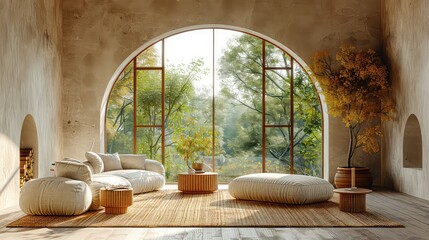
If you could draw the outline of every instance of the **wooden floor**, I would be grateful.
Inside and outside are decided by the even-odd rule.
[[[147,239],[149,240],[174,239],[286,239],[291,240],[300,239],[393,239],[408,240],[429,239],[429,201],[424,200],[403,194],[384,190],[377,190],[367,196],[367,206],[372,209],[390,218],[401,222],[406,228],[32,228],[10,228],[4,227],[10,222],[24,215],[17,206],[4,210],[0,211],[0,240],[22,240],[26,239],[31,240],[41,239],[86,240],[102,239],[117,240],[134,240]]]

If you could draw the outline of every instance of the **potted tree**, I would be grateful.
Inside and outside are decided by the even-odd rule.
[[[394,104],[389,95],[391,88],[387,78],[388,74],[387,69],[373,49],[365,50],[357,50],[352,46],[342,46],[336,55],[335,62],[331,59],[329,53],[325,51],[315,53],[313,57],[313,72],[318,80],[327,103],[329,114],[342,119],[349,132],[349,145],[347,157],[347,165],[343,167],[338,167],[334,180],[337,188],[350,187],[350,177],[351,167],[355,167],[353,163],[353,158],[356,154],[356,150],[360,148],[368,154],[380,151],[379,140],[381,133],[381,122],[391,120],[394,112]],[[360,167],[356,167],[356,187],[370,188],[372,185],[372,177],[368,168]]]
[[[173,139],[175,143],[175,147],[178,154],[186,162],[188,169],[188,173],[192,174],[196,171],[202,171],[204,164],[202,159],[202,155],[207,155],[211,154],[212,148],[212,133],[211,129],[203,125],[199,124],[195,118],[189,117],[185,120],[185,125],[173,135]]]

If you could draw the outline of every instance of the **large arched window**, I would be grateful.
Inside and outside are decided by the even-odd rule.
[[[265,172],[295,173],[322,177],[322,113],[319,96],[303,67],[289,54],[268,41],[252,35],[236,31],[221,29],[199,29],[178,34],[162,39],[141,52],[125,67],[112,88],[107,105],[105,124],[105,152],[134,153],[144,153],[148,158],[160,161],[166,166],[167,181],[174,183],[177,179],[177,173],[185,171],[187,167],[179,148],[193,144],[202,144],[206,146],[206,151],[198,153],[198,157],[220,174],[220,182],[227,182],[237,176],[250,173]]]

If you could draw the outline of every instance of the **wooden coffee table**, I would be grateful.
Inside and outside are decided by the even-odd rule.
[[[218,190],[218,174],[211,172],[207,172],[205,173],[194,174],[182,173],[178,173],[178,190],[187,193],[208,193],[213,192]]]
[[[373,192],[370,189],[358,188],[352,190],[349,188],[342,188],[338,189],[334,189],[334,192],[339,193],[339,207],[341,211],[357,213],[360,212],[365,212],[366,210],[366,194]]]
[[[108,214],[123,214],[127,213],[128,207],[132,205],[133,201],[133,190],[132,188],[126,189],[119,189],[109,190],[105,188],[101,188],[100,191],[100,205],[104,207],[105,207],[105,213]]]

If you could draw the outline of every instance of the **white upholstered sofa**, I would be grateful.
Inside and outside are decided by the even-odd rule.
[[[55,177],[35,179],[25,184],[21,191],[20,198],[20,207],[25,213],[35,215],[77,215],[89,210],[96,210],[100,209],[100,202],[99,200],[100,188],[107,187],[114,185],[119,185],[133,188],[133,193],[137,194],[161,189],[165,183],[165,171],[163,165],[155,160],[145,159],[145,155],[137,154],[102,154],[91,152],[85,154],[87,161],[81,161],[69,158],[56,162],[55,167]]]
[[[139,154],[99,154],[91,152],[87,152],[85,155],[88,161],[93,168],[92,183],[89,185],[92,193],[92,202],[90,210],[95,210],[100,208],[99,201],[99,188],[106,187],[112,185],[119,185],[128,186],[133,188],[133,193],[136,194],[148,192],[161,189],[165,183],[165,171],[163,165],[157,161],[148,159],[145,159],[145,155]]]

